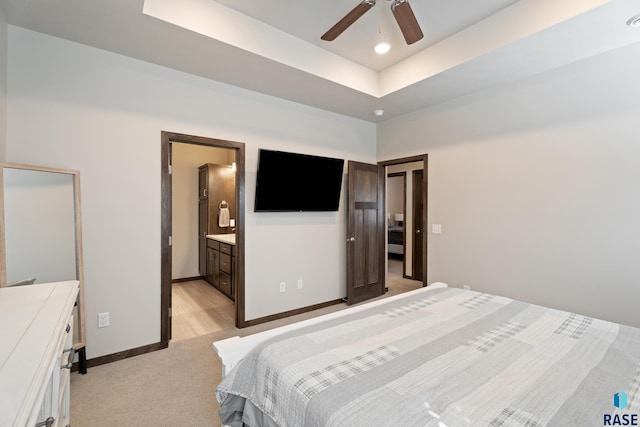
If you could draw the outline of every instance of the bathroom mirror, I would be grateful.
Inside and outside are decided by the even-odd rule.
[[[78,353],[78,367],[81,374],[86,371],[83,269],[82,264],[82,241],[81,236],[79,172],[75,171],[27,165],[0,163],[2,170],[0,178],[0,247],[2,254],[0,258],[0,287],[21,286],[70,280],[78,280],[80,284],[78,298],[74,313],[74,347]]]

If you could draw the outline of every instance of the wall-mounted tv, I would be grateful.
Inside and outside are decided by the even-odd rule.
[[[263,149],[259,149],[254,212],[282,212],[337,211],[339,206],[344,164],[344,160],[340,159]]]

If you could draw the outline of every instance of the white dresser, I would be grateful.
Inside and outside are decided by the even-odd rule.
[[[4,288],[0,288],[0,427],[65,426],[69,425],[69,391],[71,362],[73,358],[73,320],[72,313],[79,287],[78,281],[61,282]]]

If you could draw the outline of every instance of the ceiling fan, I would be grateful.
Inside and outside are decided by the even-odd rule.
[[[423,38],[423,34],[410,5],[407,0],[386,0],[391,2],[391,10],[395,18],[407,44],[412,44]],[[353,9],[324,34],[321,39],[327,41],[332,41],[376,4],[376,0],[364,0]]]

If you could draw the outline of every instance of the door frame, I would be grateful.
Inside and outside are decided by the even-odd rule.
[[[403,222],[404,229],[402,247],[403,247],[402,262],[402,274],[403,278],[411,278],[406,273],[406,231],[407,233],[406,224],[406,205],[407,179],[407,175],[406,171],[399,172],[395,172],[387,173],[385,167],[385,173],[386,177],[385,182],[385,208],[386,210],[387,195],[388,191],[387,187],[388,179],[395,177],[403,177],[403,185],[402,192],[403,190],[402,201],[402,212],[405,219]],[[387,232],[386,240],[388,245],[388,234]],[[385,285],[386,287],[386,280]]]
[[[384,189],[385,204],[386,202],[386,167],[399,164],[423,161],[423,180],[422,191],[423,211],[422,216],[423,228],[428,227],[428,153],[419,155],[395,159],[377,162],[378,164],[384,167],[385,182]],[[424,288],[428,285],[427,278],[427,237],[428,233],[424,232],[422,244],[422,284]],[[387,278],[385,274],[385,287]],[[417,191],[414,187],[413,192]],[[382,250],[384,252],[384,246]]]
[[[412,206],[413,216],[412,231],[413,236],[412,239],[412,265],[411,278],[415,280],[418,275],[416,271],[416,260],[420,259],[420,266],[424,260],[420,257],[415,256],[417,252],[416,248],[420,247],[420,253],[422,253],[423,245],[418,246],[416,243],[416,235],[420,232],[422,244],[424,243],[426,230],[424,223],[422,223],[422,218],[420,218],[420,227],[417,227],[416,217],[421,216],[416,214],[418,204],[417,201],[420,195],[416,190],[418,181],[417,179],[418,175],[422,175],[422,180],[419,184],[423,186],[424,182],[424,170],[412,170],[412,175],[411,177],[413,185],[412,184],[413,191],[411,196],[413,201]],[[421,205],[421,210],[424,211],[424,205]],[[422,271],[418,273],[425,273]]]
[[[236,286],[234,291],[235,301],[235,317],[236,327],[240,328],[245,327],[245,206],[245,143],[162,131],[161,136],[161,295],[160,317],[161,323],[161,342],[164,347],[168,346],[171,336],[171,322],[172,250],[170,242],[172,231],[172,176],[170,170],[171,160],[171,143],[181,143],[235,150],[236,172],[236,256],[237,268],[234,272],[236,276]]]

